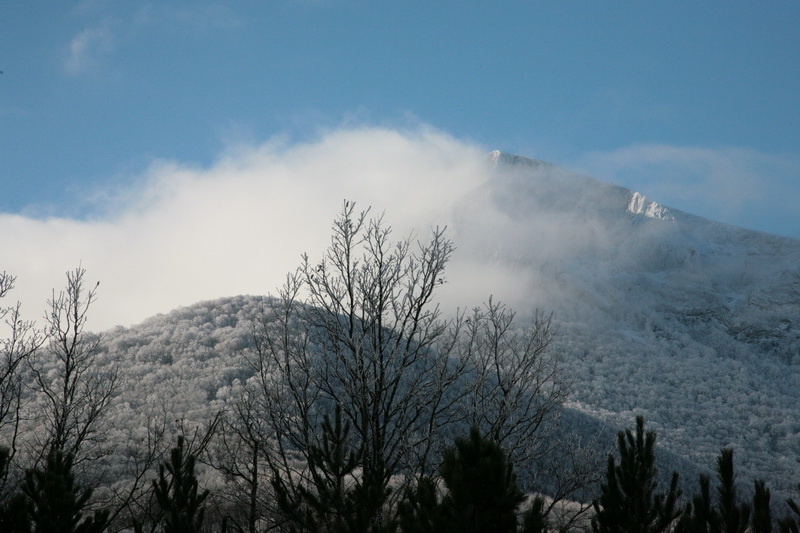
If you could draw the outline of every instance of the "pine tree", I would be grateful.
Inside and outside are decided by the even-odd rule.
[[[476,427],[471,427],[469,437],[456,439],[455,446],[446,450],[440,473],[446,489],[444,497],[440,499],[436,480],[424,475],[415,487],[406,489],[405,497],[398,507],[400,530],[404,533],[472,533],[485,532],[512,533],[518,530],[518,509],[525,500],[525,496],[518,486],[516,476],[504,450],[494,439],[482,436]],[[544,499],[536,497],[524,515],[521,533],[545,533],[549,531],[544,509]]]
[[[772,533],[772,522],[770,506],[770,491],[766,486],[763,480],[755,480],[754,485],[752,528],[752,533]]]
[[[636,436],[629,430],[618,433],[618,442],[620,458],[618,465],[612,453],[608,457],[606,480],[601,486],[601,496],[594,504],[596,514],[592,521],[592,528],[595,533],[654,533],[666,531],[672,523],[681,514],[675,508],[680,492],[677,487],[679,474],[673,473],[670,487],[667,493],[656,494],[657,482],[657,472],[654,453],[656,434],[652,431],[644,432],[644,417],[638,416],[637,421]]]
[[[73,455],[65,454],[60,450],[51,450],[47,457],[44,470],[34,469],[27,471],[22,488],[22,492],[27,500],[27,510],[31,530],[40,533],[101,533],[107,525],[108,511],[95,511],[93,515],[84,517],[84,512],[92,493],[91,489],[82,490],[76,483],[73,472]]]
[[[0,531],[18,533],[25,533],[31,530],[28,521],[28,503],[24,496],[20,494],[15,495],[8,497],[7,501],[0,502]],[[3,489],[7,488],[7,480],[9,472],[11,454],[8,448],[0,447],[0,479],[2,482]],[[6,491],[4,489],[1,494],[6,495]]]
[[[406,488],[405,498],[398,505],[398,510],[400,530],[404,533],[438,533],[446,530],[446,522],[439,502],[437,485],[435,480],[428,476],[423,476],[414,487]]]
[[[708,533],[720,531],[720,519],[719,514],[714,508],[711,501],[710,482],[708,475],[701,474],[699,480],[700,488],[700,492],[694,496],[691,503],[687,504],[686,508],[676,528],[676,533]]]
[[[30,524],[28,518],[30,503],[23,494],[15,494],[0,504],[0,531],[8,533],[26,533],[30,532]],[[2,480],[3,489],[7,489],[11,456],[10,450],[4,447],[0,447],[0,480]],[[3,490],[1,494],[6,495],[6,490]]]
[[[337,405],[334,414],[334,422],[326,414],[322,423],[322,441],[320,446],[312,446],[308,455],[308,472],[311,484],[293,483],[278,476],[273,476],[272,482],[279,510],[289,522],[287,526],[291,533],[326,531],[333,532],[356,531],[367,531],[369,526],[364,517],[363,506],[356,505],[356,488],[348,486],[348,479],[354,482],[353,472],[359,465],[361,453],[350,448],[348,443],[349,439],[350,425],[342,420],[341,406]]]
[[[739,504],[737,500],[732,449],[722,449],[717,462],[717,469],[720,485],[718,489],[719,501],[719,511],[721,522],[721,531],[725,533],[744,533],[749,525],[750,507],[745,503]]]
[[[191,453],[187,454],[184,449],[184,437],[179,436],[176,447],[171,450],[170,462],[165,462],[160,465],[158,479],[153,481],[153,489],[156,500],[163,513],[163,532],[168,533],[195,533],[201,530],[205,512],[205,508],[203,504],[209,493],[208,489],[199,493],[199,484],[194,472],[196,458]],[[137,532],[142,529],[137,526]]]
[[[772,531],[769,505],[770,494],[763,481],[755,481],[755,493],[753,499],[753,510],[751,522],[751,507],[746,503],[738,503],[733,462],[733,449],[722,449],[717,460],[717,477],[719,484],[717,488],[717,506],[712,505],[709,476],[705,475],[699,476],[700,492],[694,496],[692,504],[688,505],[676,529],[676,533],[743,533],[749,529],[755,533],[768,533]]]
[[[549,531],[548,524],[544,511],[544,499],[540,496],[536,496],[533,500],[531,506],[524,515],[524,517],[522,533],[546,533]]]
[[[787,505],[790,509],[794,516],[788,515],[778,521],[779,531],[782,533],[800,533],[800,506],[791,497],[786,500]],[[796,490],[800,491],[800,485],[798,485]]]
[[[456,531],[467,533],[491,531],[498,533],[513,532],[517,529],[517,508],[525,501],[525,496],[518,486],[516,476],[502,448],[493,440],[482,437],[477,427],[472,427],[468,438],[457,438],[454,447],[445,451],[441,474],[448,491],[442,501],[442,507],[446,518]]]

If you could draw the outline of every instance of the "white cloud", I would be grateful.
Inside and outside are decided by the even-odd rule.
[[[329,244],[331,223],[345,198],[381,213],[399,237],[413,231],[424,239],[432,225],[450,223],[456,250],[440,297],[444,310],[477,305],[492,295],[524,313],[531,304],[548,308],[561,298],[558,288],[565,264],[587,253],[602,261],[635,246],[617,233],[625,227],[597,226],[583,217],[583,202],[595,201],[593,193],[568,188],[582,186],[565,171],[543,169],[538,177],[525,175],[496,187],[481,187],[489,180],[488,150],[418,124],[405,130],[354,126],[330,131],[309,142],[292,142],[279,137],[257,145],[232,145],[207,169],[172,161],[155,161],[143,175],[131,177],[128,188],[97,191],[91,216],[80,220],[65,217],[35,218],[14,214],[0,214],[0,232],[4,237],[0,268],[18,277],[18,283],[10,298],[22,300],[26,318],[41,318],[50,290],[64,285],[64,273],[80,264],[87,269],[88,283],[100,282],[99,298],[91,314],[93,330],[136,323],[157,313],[202,300],[234,295],[273,293],[306,252],[314,261]],[[792,160],[740,150],[709,150],[660,146],[643,146],[585,157],[584,166],[611,181],[639,179],[640,191],[667,205],[682,199],[701,202],[699,214],[712,216],[714,211],[778,213],[785,220],[796,220],[795,212],[784,212],[800,196],[772,178],[769,184],[777,198],[761,189],[765,174],[782,176],[797,169]],[[578,202],[574,210],[561,213],[554,200]],[[535,190],[550,190],[539,203],[525,196]]]
[[[709,218],[741,226],[800,238],[800,226],[797,221],[796,199],[800,197],[800,160],[795,157],[765,153],[745,148],[703,148],[657,144],[633,145],[609,152],[596,152],[585,155],[573,165],[589,175],[625,186],[643,193],[659,203]]]
[[[147,4],[130,11],[116,11],[113,15],[92,23],[73,37],[68,46],[63,68],[68,75],[75,76],[85,73],[96,65],[105,56],[111,53],[118,46],[134,42],[146,30],[153,27],[170,32],[171,38],[177,38],[174,32],[178,29],[188,30],[192,33],[233,29],[242,25],[245,21],[234,10],[223,4],[199,4],[186,7]],[[75,10],[85,18],[97,18],[110,7],[105,4],[84,3]]]
[[[303,251],[317,257],[329,243],[331,223],[345,198],[386,213],[386,220],[400,236],[414,229],[423,238],[453,200],[485,180],[485,150],[424,127],[402,132],[378,128],[358,128],[328,132],[316,141],[299,145],[275,140],[253,147],[232,147],[209,168],[196,168],[178,163],[156,162],[131,188],[98,207],[94,218],[79,220],[64,218],[35,219],[17,215],[0,215],[0,231],[4,236],[2,268],[18,277],[17,287],[9,298],[22,300],[27,318],[40,318],[51,289],[63,286],[65,272],[82,263],[90,283],[100,280],[99,299],[91,314],[91,328],[98,329],[135,323],[155,314],[205,299],[231,295],[273,293],[288,271],[297,266]]]
[[[67,74],[74,76],[84,73],[96,63],[98,57],[111,51],[114,45],[114,40],[109,24],[104,23],[98,26],[85,29],[78,33],[71,41],[69,45],[67,57],[64,63],[64,69]]]

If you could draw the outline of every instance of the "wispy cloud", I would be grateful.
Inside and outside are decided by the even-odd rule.
[[[800,237],[800,227],[785,226],[787,220],[796,220],[796,199],[800,197],[800,159],[790,156],[765,153],[750,149],[730,147],[718,148],[705,148],[645,143],[607,152],[593,152],[582,157],[573,165],[587,174],[636,189],[660,203],[713,219],[751,228],[758,227],[776,233]],[[774,222],[767,221],[767,216],[773,217]]]
[[[70,41],[66,59],[63,66],[66,73],[73,76],[82,74],[95,65],[101,56],[106,55],[114,49],[114,38],[110,24],[106,22],[94,27],[86,28],[80,32]]]
[[[64,71],[71,76],[76,76],[84,73],[96,66],[119,46],[130,44],[137,45],[136,40],[149,29],[155,28],[161,31],[168,31],[174,38],[176,30],[192,33],[215,31],[235,28],[243,24],[245,20],[229,7],[223,4],[196,4],[186,7],[148,4],[129,11],[117,10],[112,15],[107,12],[104,5],[96,6],[85,5],[76,10],[84,18],[93,18],[98,20],[88,22],[86,27],[75,35],[68,44],[66,56],[63,65]]]

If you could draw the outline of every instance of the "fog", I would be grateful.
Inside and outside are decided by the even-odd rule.
[[[323,133],[311,141],[294,142],[278,137],[257,145],[233,144],[208,167],[168,161],[154,161],[144,173],[114,181],[115,185],[91,191],[74,201],[88,206],[81,218],[0,215],[0,231],[4,236],[0,268],[17,277],[17,285],[5,303],[21,300],[25,318],[40,319],[53,290],[64,286],[66,270],[85,267],[89,286],[99,281],[98,299],[90,313],[90,328],[97,330],[135,324],[153,315],[204,300],[241,294],[272,295],[306,252],[312,261],[321,256],[330,241],[331,223],[347,199],[393,226],[396,239],[410,235],[425,242],[433,226],[445,226],[456,247],[438,300],[445,312],[478,306],[492,296],[527,314],[537,308],[571,308],[575,317],[590,299],[597,308],[613,308],[637,279],[618,283],[621,273],[651,272],[681,266],[687,277],[673,288],[685,287],[687,278],[699,288],[710,282],[715,270],[685,262],[698,250],[679,232],[699,230],[695,218],[680,231],[666,209],[667,221],[628,214],[631,193],[626,189],[587,178],[556,166],[515,159],[513,165],[495,165],[488,149],[422,125],[404,130],[375,127],[341,128]],[[644,209],[656,205],[640,200]]]
[[[199,168],[177,162],[156,161],[141,175],[128,177],[125,186],[92,191],[89,214],[80,219],[60,217],[38,218],[8,214],[0,215],[0,231],[4,236],[1,268],[17,277],[16,287],[5,303],[20,300],[25,318],[38,319],[42,317],[53,288],[63,287],[66,271],[82,265],[90,285],[99,280],[98,299],[90,313],[90,327],[95,330],[134,324],[150,316],[205,299],[242,294],[273,294],[288,272],[298,266],[302,252],[319,257],[329,242],[331,224],[346,198],[377,214],[384,213],[398,238],[413,232],[418,238],[426,238],[432,226],[446,223],[449,205],[488,179],[487,150],[426,127],[405,131],[366,127],[330,131],[307,143],[291,143],[279,138],[254,146],[230,146],[209,168]],[[455,278],[460,294],[471,291],[471,277],[462,273]]]

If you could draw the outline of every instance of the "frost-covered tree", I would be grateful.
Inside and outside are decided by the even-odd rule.
[[[393,521],[397,500],[416,477],[437,471],[441,451],[452,436],[474,421],[522,452],[563,399],[564,386],[555,360],[543,354],[551,337],[548,319],[540,315],[532,330],[521,332],[513,326],[514,313],[490,301],[485,310],[445,320],[433,297],[445,280],[445,269],[454,247],[441,228],[434,229],[425,243],[409,237],[396,240],[382,217],[370,218],[368,212],[356,212],[354,203],[346,202],[334,222],[330,246],[318,261],[304,255],[300,267],[288,276],[277,297],[268,301],[254,336],[254,349],[249,359],[255,375],[249,382],[258,388],[263,423],[271,440],[264,450],[264,460],[275,477],[313,484],[308,468],[310,451],[321,444],[320,423],[340,404],[343,418],[351,427],[352,448],[360,450],[359,473],[353,480],[356,490],[375,504],[369,522],[373,530]]]
[[[502,446],[516,464],[526,464],[541,456],[545,451],[542,446],[542,427],[555,415],[568,394],[568,385],[560,373],[559,358],[547,352],[554,337],[550,316],[537,312],[531,328],[523,329],[515,326],[515,312],[490,298],[487,304],[474,310],[462,321],[456,323],[460,340],[458,357],[469,361],[468,412],[470,424]]]
[[[590,509],[590,504],[565,508],[565,500],[586,501],[588,487],[600,480],[598,467],[602,464],[602,456],[558,424],[559,408],[570,392],[570,382],[564,375],[559,354],[550,349],[555,335],[551,315],[536,311],[528,327],[519,327],[514,310],[490,298],[487,303],[453,322],[457,357],[468,362],[466,370],[466,395],[463,410],[470,424],[502,446],[516,467],[521,486],[530,491],[546,491],[550,497],[543,513],[549,515],[555,509],[559,510],[561,526],[567,527]],[[547,487],[538,486],[540,478],[547,478]]]
[[[268,485],[269,471],[263,460],[263,455],[269,441],[265,431],[256,390],[243,385],[229,404],[229,411],[221,418],[220,430],[212,455],[212,465],[225,475],[229,482],[222,496],[233,505],[234,521],[242,523],[241,530],[251,533],[256,533],[258,520],[269,507],[269,502],[265,502],[264,487]]]
[[[36,388],[43,400],[44,406],[40,413],[42,426],[45,432],[41,440],[42,453],[47,454],[51,450],[60,450],[74,458],[76,466],[86,459],[96,459],[105,452],[99,449],[103,436],[103,420],[118,385],[118,375],[113,368],[101,367],[98,360],[100,348],[100,337],[86,330],[86,326],[89,308],[95,300],[97,286],[88,290],[85,284],[85,269],[79,267],[66,274],[67,282],[65,290],[53,293],[46,316],[48,341],[43,352],[32,364]]]
[[[5,326],[4,334],[0,339],[0,502],[5,501],[9,495],[9,487],[6,482],[11,471],[12,463],[17,453],[19,442],[25,372],[27,364],[44,340],[43,333],[35,328],[33,323],[22,319],[20,303],[9,306],[0,306],[0,320]],[[0,299],[6,296],[14,287],[15,277],[3,271],[0,275]]]
[[[444,268],[454,247],[440,229],[433,232],[430,242],[415,246],[410,238],[395,242],[380,218],[370,220],[365,213],[357,214],[353,203],[347,203],[334,224],[331,245],[320,261],[312,262],[306,255],[297,271],[291,274],[271,308],[267,310],[256,338],[256,356],[253,360],[263,395],[265,415],[275,440],[266,459],[276,477],[308,479],[309,452],[321,443],[318,428],[336,404],[341,405],[342,415],[352,428],[354,446],[362,451],[356,483],[364,496],[388,493],[391,478],[399,473],[412,474],[426,470],[438,429],[450,423],[455,415],[452,408],[462,397],[452,385],[461,377],[465,362],[449,358],[449,352],[440,350],[439,342],[446,339],[447,325],[432,299],[436,288],[444,282]],[[385,522],[385,506],[376,504],[369,521],[375,529]]]

